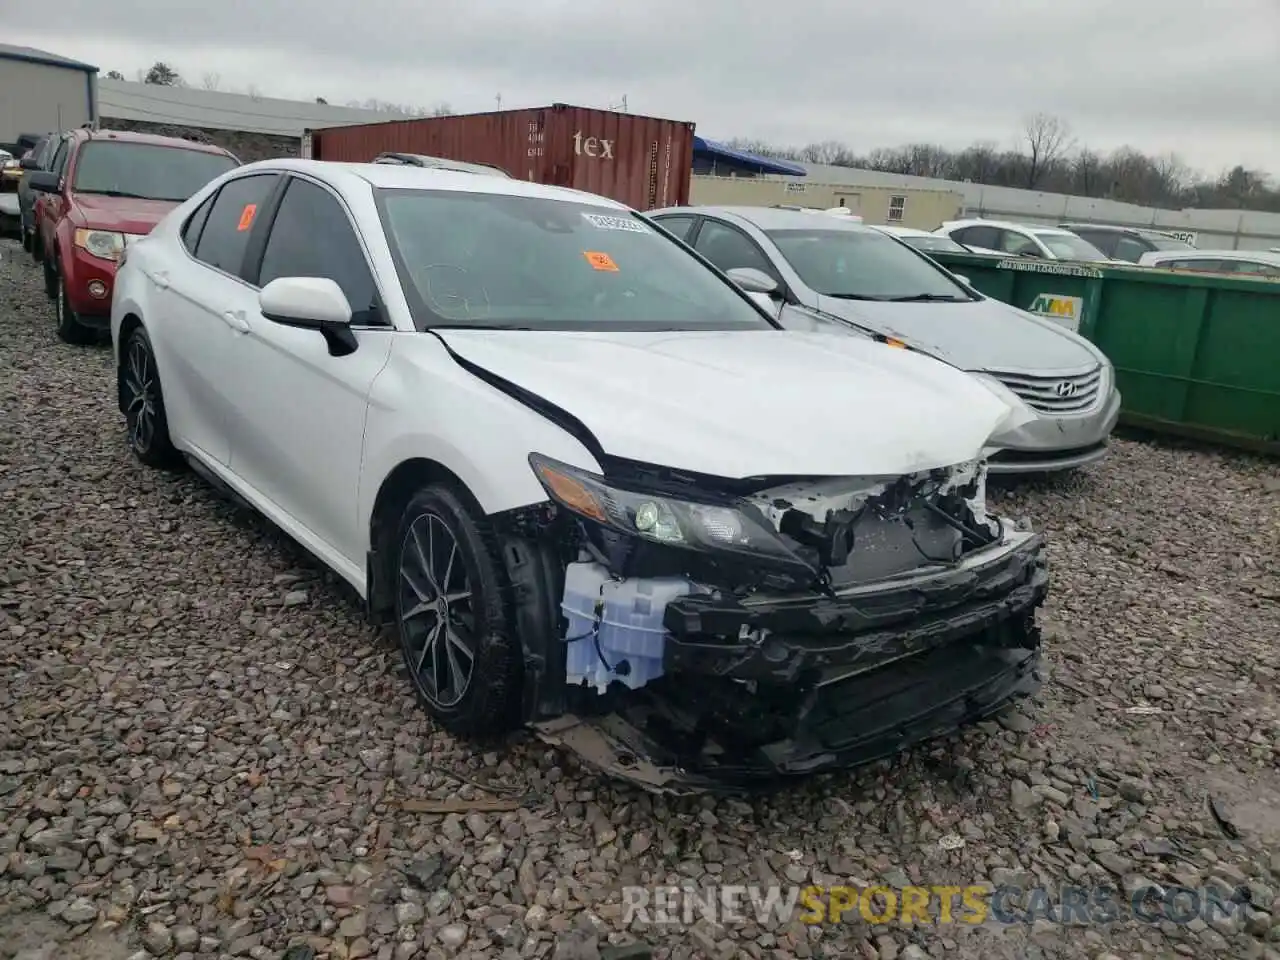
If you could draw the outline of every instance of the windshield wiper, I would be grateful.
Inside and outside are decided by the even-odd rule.
[[[958,297],[951,295],[929,294],[917,294],[904,296],[881,298],[888,302],[965,302],[970,298]]]
[[[828,293],[823,295],[836,299],[862,301],[881,301],[886,299],[882,297],[848,293]]]
[[[153,199],[153,198],[126,191],[106,190],[81,190],[75,192],[119,198],[148,199]]]

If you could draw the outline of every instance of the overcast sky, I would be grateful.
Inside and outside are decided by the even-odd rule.
[[[1067,120],[1079,142],[1104,151],[1127,143],[1152,153],[1174,153],[1209,174],[1238,163],[1280,176],[1280,0],[908,0],[791,0],[781,3],[680,0],[598,3],[575,0],[239,0],[233,3],[166,0],[56,0],[57,18],[39,3],[6,3],[0,17],[3,39],[74,57],[127,76],[163,58],[196,87],[206,73],[218,73],[224,88],[244,90],[253,83],[263,95],[344,102],[370,98],[431,106],[444,100],[460,113],[494,109],[499,93],[503,108],[565,102],[606,108],[626,96],[629,111],[697,122],[698,133],[711,138],[748,137],[793,144],[836,138],[860,151],[922,140],[958,147],[981,139],[1012,147],[1024,116],[1042,110]]]

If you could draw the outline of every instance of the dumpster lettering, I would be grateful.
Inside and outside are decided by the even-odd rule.
[[[1033,313],[1051,320],[1074,332],[1078,332],[1083,306],[1083,298],[1044,293],[1036,296],[1028,310]]]
[[[1101,271],[1095,268],[1067,263],[1059,263],[1039,262],[1020,259],[1007,259],[999,261],[998,269],[1010,270],[1086,278],[1098,278],[1103,277]]]

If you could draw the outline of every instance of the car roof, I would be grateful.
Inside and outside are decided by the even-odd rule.
[[[1162,230],[1132,226],[1102,224],[1082,222],[1059,223],[1060,227],[1073,232],[1078,229],[1130,234],[1140,236],[1172,240],[1180,239]]]
[[[336,186],[352,187],[362,182],[377,188],[388,189],[428,189],[497,194],[584,203],[630,213],[630,208],[609,198],[572,189],[495,176],[478,176],[474,173],[404,164],[354,163],[304,159],[283,158],[253,162],[238,169],[237,174],[268,170],[297,172],[310,175]]]
[[[1143,259],[1153,262],[1168,260],[1192,260],[1196,259],[1215,260],[1248,260],[1280,266],[1280,253],[1263,250],[1218,250],[1196,249],[1181,251],[1182,250],[1152,252],[1143,255]]]
[[[859,231],[866,231],[871,228],[857,220],[822,210],[805,208],[754,206],[706,206],[669,207],[648,212],[651,216],[676,214],[691,215],[725,216],[731,219],[736,218],[764,230],[807,229],[829,229]]]
[[[477,173],[510,177],[509,173],[500,167],[490,164],[454,160],[430,155],[388,151],[379,154],[373,162],[379,164],[389,164],[398,163]]]
[[[942,228],[949,229],[972,226],[988,226],[1003,229],[1011,229],[1050,235],[1075,235],[1069,230],[1049,225],[1025,223],[1011,221],[977,218],[948,221],[942,224]]]
[[[948,238],[939,238],[937,235],[925,230],[897,225],[871,225],[874,229],[897,236],[928,237],[939,239],[950,239]]]
[[[106,129],[92,130],[85,128],[79,128],[71,132],[75,138],[85,142],[98,142],[103,141],[148,144],[173,148],[180,148],[235,157],[231,152],[217,145],[196,140],[145,133]]]

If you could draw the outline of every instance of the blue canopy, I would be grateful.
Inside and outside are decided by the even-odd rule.
[[[789,161],[765,157],[735,149],[721,143],[703,138],[695,135],[693,139],[693,149],[695,154],[707,154],[713,157],[734,161],[743,165],[757,168],[760,173],[796,176],[807,176],[807,168]]]

